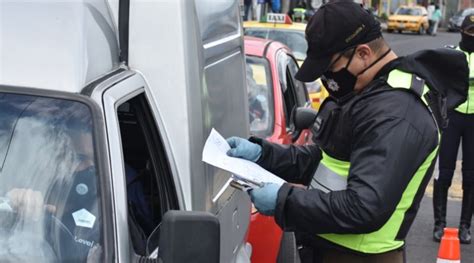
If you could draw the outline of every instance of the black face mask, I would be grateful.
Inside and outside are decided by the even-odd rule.
[[[460,44],[460,48],[464,51],[471,53],[474,52],[474,36],[469,35],[464,33],[461,33],[462,38]]]
[[[345,101],[350,98],[354,95],[354,88],[357,81],[357,78],[377,63],[387,55],[392,50],[390,49],[387,51],[380,57],[367,67],[356,75],[353,75],[348,69],[349,66],[355,54],[356,48],[354,50],[348,62],[345,67],[340,70],[336,72],[326,71],[321,78],[323,83],[331,97],[332,97],[338,101],[341,102]],[[342,57],[342,55],[336,59],[333,64]]]

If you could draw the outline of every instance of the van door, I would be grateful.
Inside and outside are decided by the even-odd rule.
[[[179,184],[173,176],[170,153],[167,148],[166,139],[162,131],[156,107],[150,101],[148,88],[141,75],[130,72],[126,72],[121,75],[128,75],[118,82],[107,88],[102,89],[102,100],[104,113],[106,120],[108,143],[110,154],[110,163],[112,172],[113,196],[115,208],[115,226],[118,243],[118,257],[125,262],[142,257],[149,257],[157,248],[158,240],[149,239],[153,232],[159,231],[159,227],[163,216],[168,210],[179,210],[181,206]]]

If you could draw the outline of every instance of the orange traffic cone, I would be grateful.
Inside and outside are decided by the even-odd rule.
[[[454,228],[445,228],[443,237],[442,237],[440,245],[438,254],[437,263],[460,263],[460,242],[458,238],[458,229]]]

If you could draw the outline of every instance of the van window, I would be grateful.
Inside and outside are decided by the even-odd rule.
[[[92,112],[86,104],[78,101],[16,94],[0,93],[0,262],[35,262],[39,258],[46,262],[87,262],[88,255],[92,255],[102,263],[103,233],[103,219],[101,203],[101,195],[93,129]]]
[[[265,59],[256,57],[247,56],[246,60],[248,96],[249,96],[249,113],[250,131],[252,135],[263,137],[269,136],[273,131],[274,110],[273,109],[273,86],[271,80],[271,75],[269,65]]]
[[[125,170],[127,188],[128,216],[129,229],[131,240],[135,253],[142,256],[148,255],[146,244],[147,239],[150,235],[159,225],[165,212],[171,209],[180,209],[166,153],[150,107],[143,93],[119,105],[117,114],[120,130],[124,161],[123,165]]]

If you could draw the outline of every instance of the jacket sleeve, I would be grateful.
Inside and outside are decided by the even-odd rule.
[[[283,145],[275,144],[252,136],[249,140],[262,146],[262,154],[260,158],[257,162],[260,166],[289,182],[292,183],[308,185],[309,184],[322,156],[321,151],[318,146],[314,145],[305,146]]]
[[[377,109],[366,105],[365,110],[362,106],[353,118],[353,137],[351,157],[351,166],[348,177],[347,190],[325,193],[317,189],[309,190],[295,188],[285,183],[279,192],[275,216],[276,221],[283,229],[293,231],[297,230],[312,233],[329,233],[352,234],[369,233],[380,229],[389,219],[400,201],[404,191],[417,170],[431,152],[437,147],[437,132],[433,123],[427,129],[426,121],[420,121],[420,125],[416,127],[404,118],[402,113],[392,117],[389,113],[379,114],[384,108]],[[407,114],[417,114],[415,107],[400,103],[398,107],[406,107]],[[382,101],[382,107],[397,107],[393,103],[388,102],[384,106]],[[427,111],[419,116],[430,121]]]

